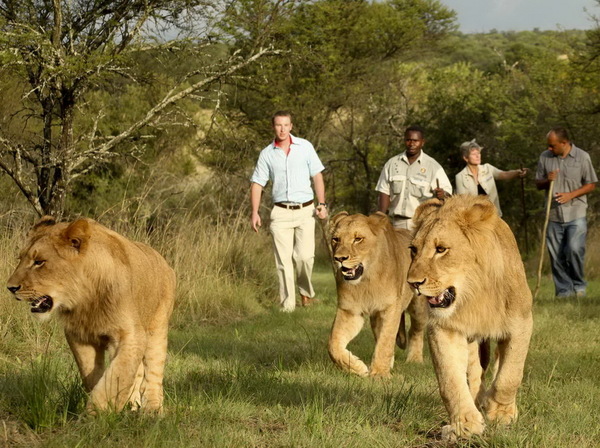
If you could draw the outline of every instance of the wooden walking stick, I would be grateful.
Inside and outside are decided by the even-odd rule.
[[[526,207],[525,194],[525,181],[524,177],[520,177],[521,185],[521,201],[523,212],[523,216],[522,227],[524,228],[525,250],[526,254],[530,253],[529,252],[528,233],[527,224],[528,226],[528,212]],[[523,164],[520,164],[521,171],[523,171]]]
[[[335,276],[336,271],[336,267],[335,262],[333,258],[333,249],[331,243],[331,235],[330,220],[329,216],[325,219],[321,219],[317,217],[317,221],[319,222],[322,232],[323,240],[325,244],[328,251],[329,257],[334,274]]]
[[[546,237],[548,225],[551,206],[553,192],[554,180],[551,180],[549,185],[547,202],[546,207],[546,211],[545,218],[542,235],[542,242],[541,246],[539,262],[537,276],[537,282],[533,297],[535,299],[539,291],[541,280],[543,261],[545,252],[546,244]]]

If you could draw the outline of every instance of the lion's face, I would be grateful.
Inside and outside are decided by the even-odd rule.
[[[368,271],[371,263],[373,254],[378,243],[378,234],[383,231],[388,218],[384,215],[372,215],[368,217],[360,214],[353,215],[343,212],[332,218],[333,226],[331,242],[334,261],[345,281],[352,282],[359,282]]]
[[[70,291],[74,289],[73,280],[78,277],[79,264],[77,259],[80,255],[81,245],[81,240],[73,236],[72,230],[62,225],[57,225],[49,218],[41,221],[32,231],[24,249],[20,254],[19,264],[7,282],[7,287],[14,295],[16,299],[28,302],[31,306],[31,310],[38,318],[45,319],[49,317],[55,309],[68,308],[72,300]]]
[[[472,237],[476,233],[481,231],[496,214],[490,201],[464,204],[461,198],[449,200],[442,208],[442,203],[436,200],[429,201],[421,205],[415,215],[415,232],[411,247],[412,260],[408,273],[407,280],[415,290],[427,300],[433,316],[448,317],[460,306],[463,298],[473,296],[474,278],[481,273],[480,261],[483,255]]]
[[[474,255],[468,244],[465,237],[456,225],[441,222],[429,228],[427,232],[417,232],[411,246],[412,261],[408,274],[408,281],[417,291],[426,298],[431,309],[439,313],[451,313],[465,286],[465,276],[469,274],[468,269],[469,260],[475,261]]]

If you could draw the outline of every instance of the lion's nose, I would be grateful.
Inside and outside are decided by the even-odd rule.
[[[20,286],[8,286],[7,288],[11,293],[15,294],[20,288]]]
[[[421,280],[423,281],[409,282],[409,283],[411,287],[418,290],[421,285],[425,283],[426,279]]]
[[[341,263],[349,258],[349,256],[334,256],[334,260],[340,263]]]

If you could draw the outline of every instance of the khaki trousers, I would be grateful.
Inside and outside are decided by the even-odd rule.
[[[315,296],[311,280],[314,261],[315,247],[315,230],[314,205],[310,205],[298,210],[290,210],[276,206],[272,208],[270,230],[273,240],[274,252],[279,282],[280,303],[284,311],[293,311],[296,305],[295,294],[295,285],[294,264],[296,269],[298,285],[300,294],[310,297]]]

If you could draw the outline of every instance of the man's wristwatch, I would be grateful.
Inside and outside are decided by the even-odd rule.
[[[318,206],[324,206],[325,208],[329,208],[328,207],[327,203],[321,202],[320,203],[319,201]]]

